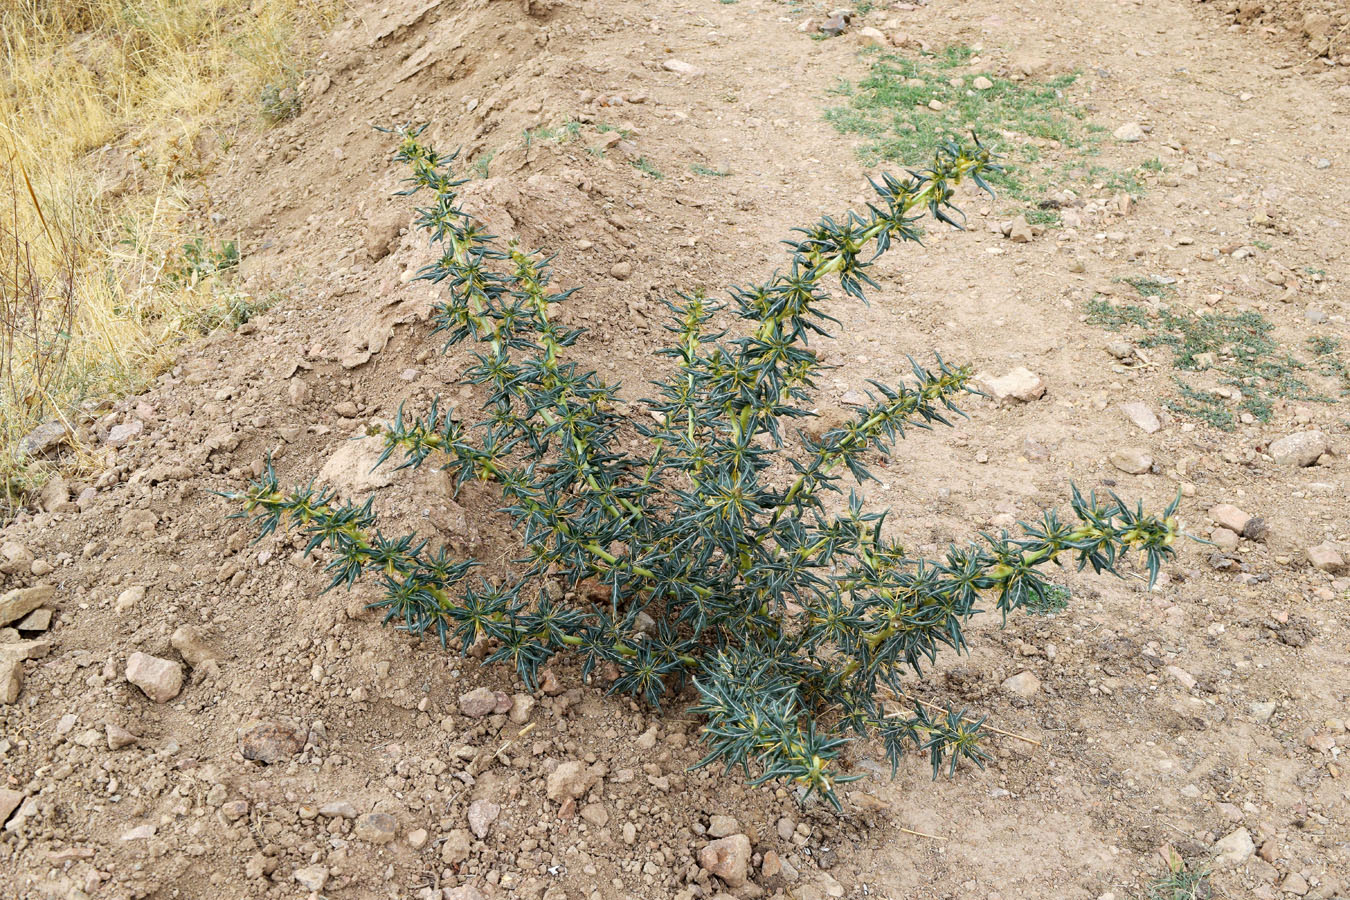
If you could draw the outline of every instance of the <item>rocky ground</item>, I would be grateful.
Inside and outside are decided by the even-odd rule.
[[[832,9],[782,2],[354,2],[307,78],[300,116],[266,132],[250,121],[220,126],[231,147],[208,176],[213,214],[241,243],[240,284],[258,296],[274,288],[289,298],[235,331],[220,331],[184,353],[149,393],[118,404],[84,424],[102,468],[92,477],[53,481],[30,510],[6,525],[0,559],[0,884],[6,897],[738,898],[1142,898],[1170,852],[1209,867],[1215,897],[1345,897],[1350,868],[1350,599],[1345,404],[1276,400],[1268,423],[1249,416],[1231,432],[1168,411],[1176,373],[1160,350],[1089,321],[1087,303],[1135,299],[1120,279],[1146,273],[1170,287],[1150,303],[1267,316],[1282,347],[1345,336],[1350,83],[1336,56],[1311,58],[1295,5],[1276,29],[1191,1],[874,4],[822,40]],[[425,121],[440,148],[461,147],[467,161],[495,151],[466,202],[500,234],[558,251],[558,282],[584,287],[570,322],[590,329],[577,352],[606,378],[623,381],[636,413],[661,342],[661,296],[760,279],[779,264],[786,230],[863,198],[865,168],[845,136],[821,119],[839,78],[858,79],[866,43],[906,53],[960,43],[977,54],[952,77],[1083,73],[1071,90],[1108,137],[1102,163],[1127,168],[1157,157],[1138,200],[1101,185],[1058,193],[1062,223],[1032,227],[998,202],[963,192],[967,232],[931,230],[879,264],[869,307],[840,299],[821,412],[838,412],[866,378],[895,381],[909,354],[937,350],[986,374],[955,431],[912,435],[868,490],[910,547],[921,554],[1064,502],[1070,481],[1162,506],[1180,491],[1188,541],[1152,591],[1129,566],[1120,580],[1066,574],[1068,609],[972,629],[970,655],[943,659],[919,693],[968,706],[1006,735],[985,770],[932,781],[926,759],[906,760],[895,779],[869,777],[844,792],[844,814],[690,767],[701,756],[697,723],[675,709],[657,713],[582,685],[578,670],[556,663],[534,693],[508,675],[384,627],[364,608],[373,588],[323,593],[322,560],[303,558],[301,538],[279,534],[258,542],[220,493],[241,489],[270,456],[287,482],[320,474],[358,497],[372,495],[388,531],[400,526],[498,564],[514,550],[489,489],[467,488],[456,499],[441,475],[370,470],[373,444],[355,438],[404,404],[422,410],[437,392],[471,405],[476,395],[454,383],[468,357],[439,354],[424,324],[434,293],[411,277],[429,257],[389,158],[392,142],[370,126]],[[857,772],[890,774],[877,748],[857,746],[849,764]]]

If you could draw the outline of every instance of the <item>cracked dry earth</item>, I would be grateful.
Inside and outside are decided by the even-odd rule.
[[[1174,373],[1159,350],[1137,354],[1086,318],[1089,300],[1124,300],[1120,279],[1146,273],[1171,282],[1173,307],[1261,312],[1283,346],[1346,333],[1349,84],[1346,67],[1307,62],[1307,44],[1187,1],[879,4],[830,41],[798,30],[831,10],[766,1],[581,2],[354,2],[311,67],[302,114],[274,130],[222,123],[236,150],[213,161],[201,207],[241,237],[243,284],[289,298],[244,326],[192,345],[152,389],[85,424],[103,468],[54,486],[3,531],[4,608],[38,610],[4,633],[0,749],[0,896],[30,898],[654,898],[658,897],[1135,898],[1165,869],[1161,849],[1211,869],[1214,897],[1345,897],[1350,866],[1350,704],[1346,426],[1344,404],[1276,402],[1269,420],[1222,431],[1167,411]],[[1179,491],[1185,528],[1215,545],[1187,542],[1151,592],[1133,568],[1120,580],[1064,574],[1073,599],[1060,614],[977,623],[968,656],[946,656],[916,692],[967,707],[1018,738],[994,736],[991,765],[933,781],[925,758],[906,759],[893,782],[877,746],[857,745],[847,765],[872,777],[847,786],[843,815],[691,765],[701,756],[697,721],[606,696],[559,660],[536,695],[509,676],[382,626],[364,607],[373,589],[319,593],[328,579],[293,536],[254,537],[218,493],[241,489],[270,455],[287,483],[316,475],[375,505],[390,532],[402,526],[500,567],[514,550],[490,491],[469,486],[456,500],[432,470],[371,472],[363,428],[441,393],[462,406],[482,398],[455,384],[468,351],[440,355],[425,322],[434,294],[410,276],[429,258],[378,125],[427,121],[436,146],[496,155],[464,199],[497,233],[557,252],[557,284],[582,287],[567,322],[589,328],[577,357],[624,386],[636,415],[662,334],[662,296],[761,279],[780,264],[787,229],[861,201],[867,173],[854,142],[822,120],[837,81],[865,74],[862,27],[875,27],[902,55],[962,43],[976,54],[952,76],[1082,74],[1067,91],[1108,134],[1133,122],[1140,141],[1103,141],[1102,162],[1121,168],[1159,158],[1135,204],[1091,185],[1066,198],[1064,225],[1007,240],[1004,203],[962,190],[967,232],[936,230],[881,261],[869,308],[840,297],[819,407],[836,416],[867,377],[890,383],[932,350],[993,376],[1028,369],[1027,400],[972,397],[953,432],[912,434],[865,492],[911,549],[924,554],[1066,501],[1070,482],[1163,506]],[[581,122],[574,140],[521,140],[524,130]],[[1070,161],[1064,148],[1043,144],[1046,159]]]

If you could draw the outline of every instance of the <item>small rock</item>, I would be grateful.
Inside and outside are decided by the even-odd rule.
[[[618,280],[626,280],[632,275],[633,267],[628,261],[621,261],[616,263],[611,267],[610,272],[611,276]]]
[[[385,449],[385,441],[377,435],[345,442],[321,468],[318,480],[332,486],[345,496],[349,497],[386,487],[393,483],[393,466],[379,466],[379,460]]]
[[[1268,449],[1269,455],[1280,465],[1292,467],[1309,467],[1316,463],[1318,459],[1328,448],[1327,438],[1319,431],[1305,431],[1292,434],[1272,442]]]
[[[472,718],[481,718],[493,714],[498,708],[499,704],[504,703],[509,710],[511,704],[510,698],[502,692],[496,692],[484,687],[480,687],[467,692],[459,697],[459,706],[462,713]]]
[[[1297,896],[1305,896],[1309,890],[1309,886],[1307,881],[1299,872],[1291,872],[1280,885],[1283,892]]]
[[[471,804],[467,813],[468,823],[473,834],[480,839],[486,839],[492,825],[500,815],[501,808],[498,804],[485,799],[478,799]]]
[[[1227,528],[1221,527],[1217,527],[1211,532],[1210,539],[1221,551],[1230,552],[1236,550],[1239,545],[1239,535]]]
[[[55,588],[50,585],[40,584],[29,587],[11,590],[0,597],[0,626],[4,626],[24,617],[34,610],[47,604],[55,597]]]
[[[1325,542],[1314,547],[1308,548],[1305,552],[1309,563],[1316,569],[1334,574],[1345,568],[1345,562],[1343,556],[1332,546]]]
[[[119,750],[135,744],[139,740],[134,734],[119,725],[108,723],[105,727],[105,734],[109,750]]]
[[[1232,868],[1240,865],[1250,858],[1255,852],[1254,842],[1246,827],[1240,827],[1216,842],[1214,846],[1216,853],[1215,863],[1218,868],[1223,869]]]
[[[400,234],[403,217],[402,213],[389,212],[372,220],[367,227],[364,243],[367,254],[371,261],[377,262],[389,254],[396,245]]]
[[[144,423],[139,419],[133,419],[129,422],[117,425],[111,428],[108,433],[105,442],[109,447],[118,448],[123,447],[144,430]]]
[[[1267,722],[1272,718],[1278,705],[1273,701],[1262,701],[1260,702],[1253,702],[1250,707],[1251,713],[1255,720],[1262,723]]]
[[[1011,220],[1009,227],[1008,236],[1011,241],[1015,243],[1026,243],[1031,241],[1035,235],[1024,215],[1019,215]]]
[[[125,589],[120,593],[115,602],[115,609],[119,612],[125,612],[133,608],[144,600],[147,592],[146,587],[142,585],[135,585]]]
[[[236,821],[242,818],[247,814],[249,806],[248,801],[242,800],[236,800],[224,803],[221,807],[221,813],[225,820],[231,822]]]
[[[1144,139],[1145,134],[1139,123],[1135,122],[1131,122],[1120,126],[1112,133],[1115,140],[1122,142],[1138,142]]]
[[[1217,524],[1237,534],[1243,533],[1252,517],[1247,513],[1234,505],[1226,503],[1220,503],[1210,508],[1209,515]]]
[[[885,34],[879,29],[870,26],[860,29],[857,33],[858,39],[863,47],[871,47],[886,48],[891,45]]]
[[[512,696],[509,717],[514,724],[525,724],[529,719],[536,700],[528,694],[517,694]]]
[[[1178,666],[1173,665],[1169,665],[1164,669],[1171,677],[1188,690],[1192,689],[1196,686],[1197,682],[1193,675]]]
[[[447,887],[443,889],[442,896],[443,900],[484,900],[483,895],[478,888],[472,885],[462,885],[454,887]]]
[[[670,59],[663,61],[662,67],[667,71],[686,76],[694,76],[700,74],[701,70],[697,67],[686,62],[676,59]]]
[[[1151,434],[1158,432],[1161,428],[1161,423],[1157,416],[1148,405],[1142,402],[1129,402],[1118,405],[1121,410],[1130,421],[1146,433]]]
[[[456,865],[468,859],[471,853],[472,837],[467,829],[456,829],[447,833],[441,845],[440,855],[442,862],[448,865]]]
[[[602,803],[591,803],[582,808],[580,814],[584,820],[597,827],[603,827],[607,825],[610,819],[610,815]]]
[[[156,833],[156,827],[151,824],[145,824],[131,828],[122,834],[120,840],[127,842],[141,840],[147,840],[153,837]]]
[[[1108,344],[1106,348],[1108,352],[1115,358],[1121,360],[1128,360],[1134,358],[1136,354],[1135,348],[1132,344],[1122,341],[1116,341]]]
[[[1260,517],[1252,517],[1246,524],[1241,533],[1244,538],[1253,541],[1264,541],[1269,534],[1270,530],[1269,526],[1265,519]]]
[[[52,618],[52,610],[44,608],[40,608],[32,611],[14,626],[19,631],[37,633],[44,632],[49,629]]]
[[[25,794],[20,791],[4,788],[0,788],[0,824],[3,824],[25,799]]]
[[[384,813],[373,812],[361,816],[355,821],[354,833],[356,838],[373,844],[387,844],[395,840],[397,829],[396,822],[392,816]]]
[[[711,815],[707,835],[713,838],[721,838],[730,836],[740,832],[739,822],[734,817],[723,815]]]
[[[179,663],[151,656],[138,651],[131,654],[126,663],[126,680],[141,689],[146,696],[158,703],[164,703],[176,697],[180,692],[183,681],[182,667]]]
[[[751,843],[747,835],[735,834],[711,842],[699,852],[699,863],[703,869],[720,878],[731,888],[737,888],[746,884],[751,853]]]
[[[7,654],[0,654],[0,705],[8,705],[16,702],[22,690],[24,675],[21,657]]]
[[[357,816],[357,811],[352,803],[344,801],[337,801],[323,804],[318,811],[319,816],[330,818],[336,818],[355,819]]]
[[[178,652],[190,667],[197,668],[209,660],[217,658],[217,654],[208,646],[198,630],[190,625],[182,625],[175,630],[170,639],[171,646]]]
[[[1039,678],[1033,673],[1029,671],[1023,671],[1004,680],[1000,686],[1003,690],[1021,697],[1028,700],[1040,691],[1041,685]]]
[[[270,721],[262,721],[245,726],[240,735],[240,753],[247,759],[269,764],[286,761],[303,750],[307,736],[307,730],[290,723],[281,723]]]
[[[974,78],[972,82],[972,87],[976,90],[982,91],[991,89],[994,85],[992,81],[985,76],[981,75]]]
[[[308,866],[294,871],[292,878],[306,890],[316,892],[322,890],[326,884],[329,876],[329,870],[322,866]]]
[[[21,439],[18,450],[23,457],[39,457],[47,454],[61,446],[70,444],[70,434],[64,425],[59,422],[49,422],[38,426]]]
[[[420,850],[425,846],[430,836],[428,830],[419,828],[409,832],[405,839],[410,848],[414,850]]]
[[[549,799],[560,802],[570,799],[579,799],[586,795],[598,780],[596,775],[588,769],[584,762],[576,760],[563,761],[546,779],[546,793]]]
[[[835,13],[823,21],[819,27],[819,32],[831,37],[835,37],[841,34],[846,30],[849,20],[849,16],[839,13]]]
[[[1044,396],[1046,389],[1043,379],[1024,367],[1018,367],[1002,376],[993,377],[985,375],[977,376],[984,389],[1001,405],[1016,402],[1031,402]]]
[[[1133,447],[1123,447],[1112,452],[1109,457],[1111,464],[1120,471],[1130,474],[1143,474],[1149,471],[1153,464],[1153,459],[1147,451],[1141,448]]]

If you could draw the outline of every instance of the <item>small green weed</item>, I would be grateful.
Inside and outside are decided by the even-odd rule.
[[[695,164],[691,166],[691,171],[695,174],[710,177],[726,177],[732,174],[729,170],[720,170],[712,168],[699,164]]]
[[[1045,616],[1061,612],[1067,608],[1072,595],[1069,589],[1061,585],[1050,583],[1045,588],[1040,595],[1029,600],[1025,605],[1028,612],[1034,615]]]
[[[1350,395],[1350,369],[1340,356],[1341,344],[1340,339],[1322,336],[1309,337],[1307,342],[1309,349],[1313,354],[1317,371],[1324,376],[1338,379],[1341,397]]]
[[[523,133],[524,144],[527,149],[537,142],[568,143],[574,141],[579,137],[582,125],[577,120],[569,120],[560,125],[551,127],[543,127],[531,130],[527,129]]]
[[[1193,868],[1187,865],[1177,852],[1168,848],[1168,873],[1151,884],[1148,890],[1147,900],[1209,900],[1214,894],[1208,881],[1209,869],[1206,864]]]
[[[983,90],[974,89],[972,76],[954,71],[969,62],[975,52],[966,46],[951,46],[934,55],[911,59],[891,52],[873,57],[869,74],[855,85],[844,81],[833,92],[845,102],[826,111],[825,118],[841,132],[859,134],[869,139],[859,150],[865,162],[897,161],[910,165],[920,164],[934,144],[974,131],[996,152],[1005,171],[991,174],[990,184],[1023,205],[1042,189],[1033,166],[1039,159],[1040,148],[1027,138],[1056,141],[1071,148],[1085,148],[1096,140],[1083,125],[1084,111],[1064,94],[1077,78],[1075,74],[1063,75],[1039,82],[1017,82],[986,73],[991,86]]]
[[[1176,292],[1170,283],[1153,276],[1137,276],[1124,278],[1118,280],[1132,286],[1142,296],[1146,297],[1161,298]]]
[[[497,150],[488,150],[478,156],[472,164],[472,168],[479,178],[484,179],[489,178],[489,167],[492,160],[496,154]]]
[[[236,242],[230,239],[212,247],[200,236],[182,245],[176,260],[171,261],[165,271],[166,280],[174,284],[196,285],[206,278],[238,266],[240,257]]]
[[[1141,348],[1169,348],[1174,368],[1184,371],[1214,370],[1222,383],[1241,393],[1233,412],[1214,391],[1201,390],[1177,376],[1179,398],[1165,402],[1168,409],[1225,430],[1233,428],[1240,413],[1250,413],[1257,421],[1270,421],[1276,398],[1314,402],[1333,402],[1302,380],[1309,371],[1332,375],[1340,361],[1333,346],[1326,354],[1314,349],[1315,367],[1285,351],[1271,335],[1273,323],[1254,311],[1233,313],[1178,311],[1168,308],[1153,310],[1133,304],[1114,304],[1097,299],[1088,303],[1088,321],[1116,332],[1131,327],[1145,332],[1136,341]],[[1169,287],[1151,278],[1123,279],[1144,296],[1160,297]]]
[[[644,157],[640,157],[639,159],[629,161],[631,165],[645,175],[658,180],[664,178],[664,175],[648,160]]]
[[[261,114],[266,123],[274,124],[296,117],[301,112],[301,100],[298,88],[298,81],[292,76],[279,83],[270,83],[264,86],[260,93]]]
[[[235,291],[224,291],[219,294],[217,303],[199,310],[189,323],[190,327],[204,335],[224,326],[233,331],[255,316],[265,311],[284,299],[283,295],[275,292],[261,298],[257,298]]]

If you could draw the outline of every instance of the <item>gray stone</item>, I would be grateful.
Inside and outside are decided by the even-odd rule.
[[[1122,447],[1112,452],[1109,457],[1111,464],[1119,470],[1129,474],[1143,474],[1148,472],[1153,464],[1153,458],[1145,449],[1134,447]]]
[[[740,825],[735,817],[723,815],[712,815],[707,833],[711,838],[721,838],[730,836],[740,832]]]
[[[1035,674],[1029,671],[1023,671],[1004,680],[1000,687],[1007,692],[1028,699],[1038,693],[1041,687],[1041,682]]]
[[[1140,124],[1135,122],[1130,122],[1120,126],[1113,132],[1113,136],[1117,141],[1130,143],[1143,141],[1145,134]]]
[[[19,451],[23,457],[39,457],[51,452],[61,446],[70,444],[70,433],[62,423],[53,421],[39,425],[25,436],[19,443]]]
[[[180,663],[151,656],[138,651],[131,654],[126,665],[126,680],[141,689],[146,696],[158,703],[164,703],[176,697],[180,692],[183,681],[183,672]]]
[[[294,871],[292,876],[295,881],[307,890],[316,892],[322,890],[329,878],[329,870],[322,866],[308,866]]]
[[[1251,858],[1255,851],[1255,846],[1252,838],[1246,827],[1240,827],[1215,843],[1214,848],[1216,852],[1215,864],[1219,869],[1224,869],[1237,867]]]
[[[1030,402],[1044,396],[1046,389],[1044,381],[1038,376],[1024,367],[1016,367],[1003,376],[982,375],[977,378],[985,391],[1000,404],[1006,404],[1020,402]]]
[[[34,610],[47,604],[55,597],[55,588],[50,585],[40,584],[29,587],[13,589],[0,597],[0,626],[4,626],[22,618]]]
[[[1268,449],[1269,455],[1280,465],[1294,467],[1308,467],[1314,465],[1320,456],[1328,450],[1327,438],[1319,431],[1305,431],[1291,434],[1272,442]]]
[[[356,839],[375,844],[386,844],[391,842],[395,839],[397,831],[397,824],[393,817],[384,813],[372,812],[359,817],[355,823],[354,832]]]
[[[467,813],[467,817],[470,828],[474,835],[480,839],[486,839],[492,825],[500,815],[501,809],[500,805],[489,800],[481,798],[471,804]]]
[[[751,843],[747,835],[735,834],[711,842],[699,852],[699,864],[705,870],[721,879],[731,888],[737,888],[746,884],[751,853]]]
[[[1130,421],[1146,433],[1153,434],[1160,430],[1162,426],[1157,416],[1148,405],[1142,402],[1130,402],[1120,404],[1119,407]]]
[[[579,799],[586,795],[598,780],[596,775],[588,769],[584,762],[576,760],[569,760],[561,763],[546,779],[546,794],[550,800],[561,802],[571,799]]]
[[[1219,525],[1230,530],[1236,534],[1242,534],[1252,517],[1247,513],[1234,505],[1226,503],[1219,503],[1209,509],[1209,516]]]
[[[449,832],[442,842],[440,855],[442,862],[448,865],[455,865],[468,859],[471,853],[472,837],[467,829],[456,829]]]
[[[1337,549],[1329,544],[1325,543],[1306,549],[1305,554],[1310,564],[1316,569],[1334,574],[1345,568],[1345,562],[1343,557]]]

